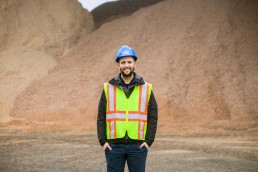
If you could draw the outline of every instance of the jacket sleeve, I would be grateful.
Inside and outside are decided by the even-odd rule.
[[[107,102],[104,90],[103,89],[102,94],[99,102],[98,109],[97,125],[97,129],[98,139],[101,146],[102,146],[107,142],[106,135],[106,104]]]
[[[151,93],[148,106],[147,123],[147,128],[146,135],[145,140],[146,138],[146,144],[147,142],[148,146],[151,146],[154,141],[156,133],[157,128],[158,114],[158,108],[157,103],[154,96],[153,92],[152,91]]]

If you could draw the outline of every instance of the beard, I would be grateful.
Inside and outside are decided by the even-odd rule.
[[[134,67],[132,68],[123,68],[125,69],[120,68],[121,75],[126,78],[128,78],[132,76],[134,72]],[[131,71],[129,73],[125,73],[125,70],[128,69]]]

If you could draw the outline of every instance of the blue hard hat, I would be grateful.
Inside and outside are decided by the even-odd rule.
[[[118,63],[120,58],[130,56],[134,58],[136,62],[137,58],[137,56],[133,48],[130,47],[126,45],[123,45],[118,51],[116,55],[116,62]]]

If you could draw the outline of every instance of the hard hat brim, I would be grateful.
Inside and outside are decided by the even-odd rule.
[[[136,56],[132,56],[124,55],[126,56],[121,56],[117,58],[116,57],[116,62],[119,63],[119,60],[124,57],[133,57],[135,61],[137,61],[137,57]]]

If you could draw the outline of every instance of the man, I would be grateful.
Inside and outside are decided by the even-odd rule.
[[[118,64],[120,70],[120,74],[106,83],[104,84],[104,88],[99,102],[97,124],[99,143],[104,147],[108,172],[123,172],[125,167],[125,162],[127,162],[129,171],[132,172],[144,172],[145,170],[146,159],[148,150],[154,140],[156,132],[158,116],[158,110],[156,101],[152,89],[152,84],[145,82],[142,77],[139,76],[134,72],[136,65],[137,56],[135,52],[131,47],[124,45],[118,51],[116,57],[116,61]]]

